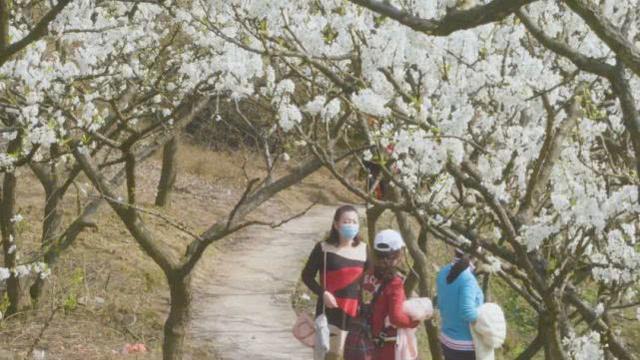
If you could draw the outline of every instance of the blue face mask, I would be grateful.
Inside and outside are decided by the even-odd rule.
[[[343,238],[351,240],[352,239],[358,234],[359,230],[359,226],[355,224],[344,224],[339,227],[339,233],[341,236]]]

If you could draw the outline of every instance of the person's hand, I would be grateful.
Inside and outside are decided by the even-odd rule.
[[[338,307],[337,302],[335,298],[330,292],[326,291],[323,294],[323,301],[326,307],[329,308],[336,308]]]
[[[414,320],[413,319],[411,326],[411,328],[415,328],[419,326],[421,322],[422,321]]]

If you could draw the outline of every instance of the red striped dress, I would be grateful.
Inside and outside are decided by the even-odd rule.
[[[366,243],[361,241],[357,246],[348,246],[338,247],[323,241],[314,247],[302,272],[302,278],[307,287],[319,297],[316,306],[316,316],[322,313],[323,303],[322,295],[325,289],[335,296],[338,308],[333,309],[325,308],[332,336],[331,352],[341,353],[345,338],[349,320],[357,315],[361,282],[364,271],[368,264],[368,255]],[[324,280],[324,255],[323,251],[327,251],[326,284]],[[316,277],[320,277],[320,282],[316,281]]]

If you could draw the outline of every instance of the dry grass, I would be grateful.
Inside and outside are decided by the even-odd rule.
[[[164,276],[160,270],[142,251],[109,207],[103,206],[97,217],[98,229],[85,231],[71,248],[64,253],[54,268],[40,306],[0,322],[0,359],[7,358],[15,359],[27,357],[27,351],[36,343],[47,352],[47,359],[113,359],[122,358],[157,359],[161,357],[162,328],[169,302]],[[196,232],[201,232],[230,210],[244,188],[245,177],[240,165],[246,162],[248,169],[253,169],[249,176],[262,176],[260,159],[244,154],[214,153],[189,144],[182,144],[178,156],[180,170],[171,205],[165,209],[156,209],[153,204],[160,168],[159,156],[140,166],[138,173],[138,195],[141,206],[161,211],[168,217],[178,221]],[[309,177],[298,187],[285,191],[261,207],[253,216],[267,220],[279,220],[301,210],[313,201],[332,203],[351,200],[336,182],[331,180],[324,171]],[[44,194],[39,183],[26,169],[20,169],[17,202],[18,210],[25,218],[18,240],[19,250],[23,259],[38,250]],[[189,236],[156,217],[144,216],[155,236],[181,254],[190,240]],[[148,354],[123,356],[119,353],[125,343],[143,342],[150,350]],[[76,212],[76,193],[71,191],[64,200],[65,221],[70,223]],[[201,359],[213,359],[214,355],[188,346],[186,358]],[[209,273],[215,265],[204,258],[197,270],[202,273]],[[234,240],[228,239],[213,246],[210,253]],[[44,330],[43,326],[57,307],[58,309]],[[88,200],[82,196],[78,199],[83,203]]]
[[[48,359],[113,359],[125,343],[141,341],[147,343],[153,351],[157,348],[162,320],[161,314],[148,309],[156,309],[166,302],[166,295],[162,288],[157,267],[144,256],[112,213],[105,206],[98,219],[98,231],[90,230],[81,235],[74,246],[65,253],[54,268],[40,306],[36,309],[22,313],[1,323],[0,338],[4,349],[12,352],[16,358],[26,357],[26,353],[37,340],[39,348],[47,349]],[[38,246],[39,230],[39,219],[42,215],[40,204],[44,196],[37,183],[28,173],[23,173],[19,184],[18,203],[29,227],[25,227],[19,237],[20,252],[35,251]],[[75,205],[68,199],[64,209],[68,220],[74,215]],[[55,308],[58,308],[42,337],[38,338],[44,324]],[[152,359],[155,351],[146,356]]]

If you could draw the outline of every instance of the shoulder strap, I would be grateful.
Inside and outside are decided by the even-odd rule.
[[[373,306],[373,305],[379,296],[383,291],[385,286],[386,286],[386,283],[382,282],[379,286],[378,289],[375,290],[371,301],[371,306]]]
[[[321,243],[321,248],[323,251],[324,260],[323,261],[323,282],[322,280],[323,290],[327,291],[326,290],[326,282],[327,274],[326,276],[327,270],[327,252],[325,248],[323,243]],[[326,306],[324,300],[324,298],[322,302],[323,306],[322,313],[325,314],[326,310]],[[324,295],[324,291],[322,295],[323,297]]]

